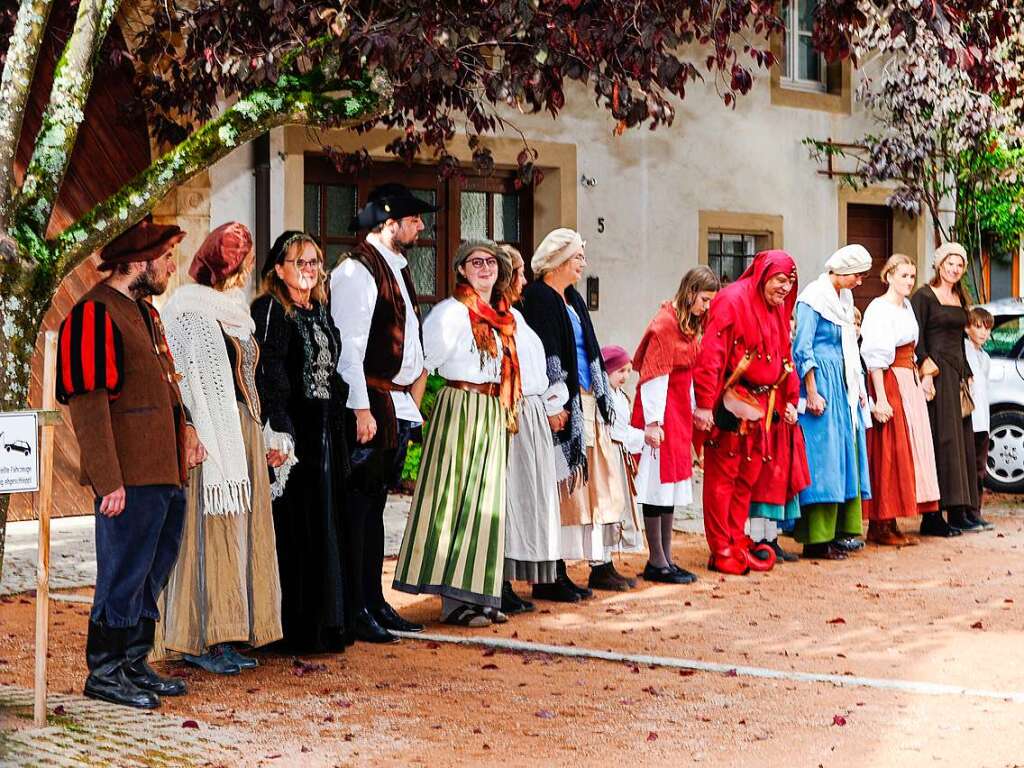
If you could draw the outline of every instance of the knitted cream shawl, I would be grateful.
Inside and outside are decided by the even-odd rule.
[[[245,341],[253,335],[255,326],[241,290],[222,292],[197,284],[187,284],[177,289],[165,306],[162,313],[168,344],[181,379],[179,383],[183,399],[190,412],[192,422],[208,454],[202,466],[202,497],[204,514],[212,515],[236,514],[250,509],[251,490],[246,451],[235,394],[234,380],[222,332]]]

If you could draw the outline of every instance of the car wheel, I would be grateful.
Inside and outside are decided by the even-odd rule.
[[[987,461],[986,484],[992,490],[1003,493],[1024,493],[1024,412],[1016,410],[1006,410],[992,414],[989,435],[989,449]]]

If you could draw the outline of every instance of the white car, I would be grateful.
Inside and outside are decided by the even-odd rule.
[[[1001,299],[980,306],[992,313],[995,321],[991,338],[984,347],[991,357],[988,390],[991,410],[990,439],[987,466],[987,486],[998,493],[1024,493],[1024,299]]]

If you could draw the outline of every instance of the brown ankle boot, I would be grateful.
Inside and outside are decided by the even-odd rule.
[[[902,535],[894,532],[895,520],[889,521],[875,521],[873,520],[869,522],[869,529],[866,537],[868,541],[883,546],[900,546],[904,544],[906,540]]]
[[[891,520],[890,530],[894,537],[899,540],[898,546],[915,546],[917,542],[906,536],[899,528],[895,518]]]

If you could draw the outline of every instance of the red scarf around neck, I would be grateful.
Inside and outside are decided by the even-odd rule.
[[[508,423],[510,431],[517,432],[517,413],[522,394],[520,371],[515,339],[515,319],[505,298],[499,298],[496,307],[483,300],[470,285],[460,284],[455,287],[454,297],[467,307],[475,343],[482,356],[501,357],[500,401],[508,413]],[[501,347],[500,352],[492,331],[498,331]]]

